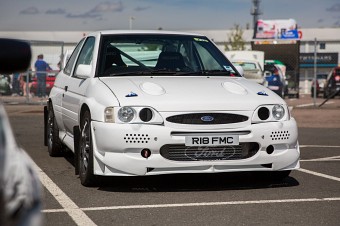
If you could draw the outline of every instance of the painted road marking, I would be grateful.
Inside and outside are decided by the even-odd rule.
[[[303,107],[312,106],[314,105],[314,103],[310,103],[308,104],[302,104],[294,106],[297,108]],[[327,104],[332,104],[335,102],[330,101],[332,102],[324,103]],[[315,103],[315,105],[319,105],[322,103]]]
[[[100,207],[96,207],[80,208],[84,211],[93,211],[110,210],[133,209],[142,209],[159,208],[163,208],[186,207],[209,206],[213,206],[236,205],[240,205],[261,204],[284,203],[288,203],[311,202],[323,202],[336,201],[340,201],[340,197],[334,197],[332,198],[316,198],[298,199],[294,199],[272,200],[260,200],[242,201],[238,201],[216,202],[212,202],[192,203],[188,203],[166,204],[144,205],[138,205],[116,206]],[[64,209],[47,209],[42,212],[47,213],[63,212],[68,211]]]
[[[38,173],[40,180],[43,185],[53,196],[62,207],[64,211],[61,212],[67,212],[68,214],[74,221],[77,225],[88,225],[92,226],[96,225],[84,212],[84,211],[77,206],[56,184],[48,177],[46,173],[43,172],[41,168],[40,168],[35,164],[36,169]]]
[[[340,161],[340,156],[331,156],[333,157],[328,157],[320,158],[312,159],[300,160],[300,162],[311,162],[326,161]]]
[[[299,171],[313,175],[329,179],[333,180],[338,181],[340,182],[340,178],[324,174],[308,170],[300,168],[300,169],[297,170]]]
[[[340,148],[340,146],[336,146],[326,145],[299,145],[300,148],[317,147],[315,148]]]
[[[36,165],[37,170],[39,174],[41,182],[46,188],[55,198],[60,204],[63,208],[61,209],[46,209],[41,211],[44,213],[48,213],[67,212],[77,225],[97,225],[83,212],[86,211],[115,210],[128,209],[139,209],[162,208],[186,207],[209,206],[237,205],[283,203],[314,202],[319,202],[340,201],[340,197],[326,198],[318,198],[296,199],[270,200],[237,201],[221,202],[188,203],[168,204],[142,205],[113,206],[103,207],[95,207],[81,208],[76,205],[54,182]],[[340,182],[340,178],[304,169],[298,169],[299,171],[321,177],[333,180]],[[301,148],[312,147],[337,148],[340,148],[340,146],[307,145],[300,145]],[[340,156],[332,156],[334,157],[329,157],[317,159],[313,159],[314,161],[329,160],[335,160],[340,157]],[[300,160],[303,161],[313,161],[311,160]]]

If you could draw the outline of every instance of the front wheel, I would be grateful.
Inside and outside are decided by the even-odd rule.
[[[93,173],[93,148],[92,144],[91,125],[91,117],[90,113],[87,109],[82,116],[80,124],[80,142],[79,149],[80,147],[79,154],[79,174],[80,180],[82,185],[87,186],[93,186],[95,183],[95,177]]]
[[[62,153],[63,147],[61,142],[59,138],[59,131],[55,117],[52,105],[52,103],[49,103],[47,116],[46,129],[46,133],[45,137],[46,137],[49,155],[53,157],[60,156]]]

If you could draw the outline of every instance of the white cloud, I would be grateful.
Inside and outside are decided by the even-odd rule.
[[[119,12],[123,11],[124,7],[121,1],[115,3],[109,2],[104,2],[100,3],[97,5],[91,10],[89,11],[92,13],[112,12]]]
[[[133,10],[138,11],[142,11],[152,8],[150,6],[146,7],[143,7],[139,6],[137,7]]]
[[[335,4],[329,8],[326,9],[327,11],[332,12],[340,12],[340,3],[336,3],[338,4]]]
[[[25,9],[21,11],[20,10],[20,14],[24,14],[31,15],[39,14],[39,10],[35,7],[30,7]]]
[[[57,8],[59,9],[50,9],[46,11],[46,14],[60,14],[58,15],[62,14],[65,14],[66,13],[65,9]]]

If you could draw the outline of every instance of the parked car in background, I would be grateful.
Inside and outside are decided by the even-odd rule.
[[[291,171],[299,168],[299,146],[296,120],[292,117],[284,100],[265,87],[261,85],[244,78],[213,42],[203,35],[180,32],[158,31],[102,31],[92,33],[82,39],[74,50],[64,70],[59,73],[44,110],[45,128],[45,144],[50,155],[59,156],[66,147],[75,153],[75,170],[84,186],[92,186],[97,183],[98,176],[144,176],[187,173],[210,173],[252,171],[263,171],[277,180],[287,177]]]
[[[316,82],[317,83],[314,83],[314,79],[312,80],[311,87],[311,97],[314,97],[314,90],[316,84],[316,97],[320,96],[319,95],[319,94],[323,94],[324,93],[324,89],[328,74],[322,73],[318,74],[317,73]]]
[[[10,91],[12,90],[11,79],[9,75],[5,74],[0,74],[0,95],[9,95],[13,92]]]
[[[277,65],[273,64],[265,64],[264,67],[266,82],[266,86],[271,90],[283,98],[287,95],[288,91],[288,88],[287,83],[281,70]]]
[[[59,71],[58,67],[54,66],[49,66],[54,70],[52,70],[47,73],[46,80],[46,94],[48,95],[53,87],[55,82],[56,76],[59,72]],[[35,96],[37,94],[37,90],[38,84],[36,75],[34,74],[33,78],[32,79],[31,94],[32,92]]]
[[[248,79],[258,83],[262,85],[265,83],[264,72],[263,70],[264,66],[264,52],[260,51],[229,51],[225,52],[225,54],[230,61],[236,66],[241,66],[243,69],[244,73],[244,77]]]
[[[261,68],[258,62],[257,61],[253,61],[247,60],[249,61],[243,60],[233,60],[230,62],[232,62],[234,66],[241,66],[244,72],[244,77],[250,80],[262,85],[265,84],[266,79],[265,79],[263,70]]]
[[[328,75],[324,88],[324,98],[327,98],[334,97],[337,92],[337,95],[340,95],[340,67],[336,67],[332,69]]]

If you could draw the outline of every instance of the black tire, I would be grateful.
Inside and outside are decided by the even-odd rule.
[[[311,93],[311,97],[314,98],[314,89],[312,87]],[[318,90],[317,92],[316,90],[316,98],[318,98],[319,94]]]
[[[96,178],[93,173],[93,151],[91,129],[91,117],[90,113],[87,109],[82,115],[80,124],[80,128],[79,157],[79,175],[82,186],[83,185],[87,187],[92,186],[94,186],[96,182]]]
[[[63,146],[59,138],[59,130],[56,121],[52,105],[52,103],[49,103],[47,120],[46,129],[46,134],[48,151],[50,156],[54,157],[61,156],[63,151]]]
[[[323,97],[325,99],[327,99],[328,94],[327,96],[327,90],[324,90]]]

